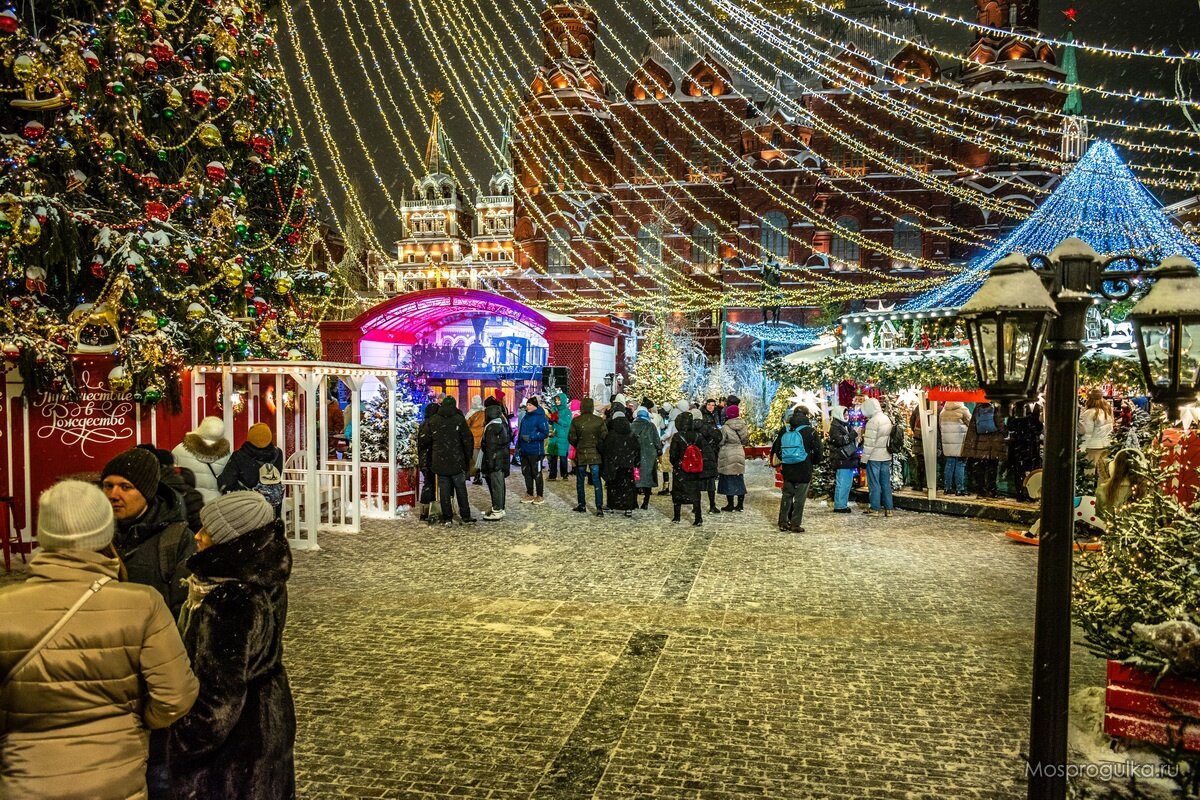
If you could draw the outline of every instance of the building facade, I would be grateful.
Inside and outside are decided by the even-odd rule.
[[[909,17],[878,1],[846,0],[842,14],[894,35],[889,41],[846,22],[833,25],[779,1],[773,5],[838,46],[797,56],[796,69],[777,69],[773,86],[751,79],[767,70],[760,57],[724,36],[729,49],[713,53],[716,39],[657,23],[638,67],[622,88],[607,86],[596,65],[596,44],[604,33],[597,15],[584,3],[551,4],[541,13],[543,57],[515,114],[492,190],[468,211],[443,181],[436,113],[424,177],[415,188],[418,198],[405,205],[405,239],[398,243],[399,266],[380,286],[395,292],[424,285],[481,286],[537,304],[538,299],[572,297],[578,313],[611,312],[613,291],[654,290],[669,282],[698,289],[759,288],[769,264],[779,268],[784,289],[829,273],[844,281],[875,283],[881,275],[922,276],[935,264],[961,263],[975,254],[977,234],[1001,237],[1023,218],[1001,209],[1030,209],[1061,177],[1041,164],[1061,153],[1057,119],[1065,94],[1037,78],[1064,79],[1053,49],[1029,38],[1037,29],[1037,0],[976,0],[978,28],[961,61],[943,66]],[[1013,139],[1020,157],[981,148],[971,125]],[[947,110],[964,101],[963,88],[978,96],[982,116],[970,118]],[[441,214],[446,225],[431,234],[420,221]],[[900,118],[878,98],[904,103],[911,112]],[[1028,130],[1056,131],[1034,141]]]

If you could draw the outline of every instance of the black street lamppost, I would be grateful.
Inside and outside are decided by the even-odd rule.
[[[977,377],[988,398],[1005,404],[1033,396],[1044,352],[1046,363],[1045,475],[1042,488],[1041,531],[1037,573],[1028,796],[1031,800],[1061,800],[1065,799],[1071,620],[1071,601],[1078,375],[1087,311],[1099,296],[1115,301],[1129,298],[1144,279],[1156,282],[1128,314],[1136,332],[1142,369],[1152,395],[1177,420],[1179,404],[1195,402],[1200,386],[1200,281],[1195,265],[1183,257],[1168,258],[1156,270],[1134,255],[1104,259],[1078,238],[1068,238],[1048,256],[1011,255],[1002,260],[958,315],[967,323]]]

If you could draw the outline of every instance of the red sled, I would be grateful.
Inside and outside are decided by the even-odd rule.
[[[1026,531],[1010,530],[1005,533],[1006,537],[1026,545],[1039,546],[1041,538]],[[1073,549],[1078,552],[1092,552],[1102,550],[1103,546],[1101,542],[1076,542]]]

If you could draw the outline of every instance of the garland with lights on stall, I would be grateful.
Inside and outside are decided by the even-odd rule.
[[[893,362],[875,360],[858,356],[832,356],[818,361],[794,364],[775,358],[763,366],[764,373],[784,385],[813,390],[823,387],[832,388],[847,374],[860,381],[877,377],[876,386],[884,393],[893,394],[914,386],[923,388],[934,387],[973,389],[977,386],[972,364],[969,360],[946,356],[925,356]]]
[[[113,353],[117,363],[109,377],[111,388],[146,404],[177,395],[181,367],[221,359],[300,357],[330,301],[335,281],[312,262],[317,238],[306,153],[295,146],[286,112],[286,87],[273,65],[274,42],[261,5],[254,0],[209,0],[191,5],[139,0],[87,11],[88,5],[63,6],[64,16],[42,20],[39,32],[10,8],[0,14],[0,127],[13,133],[0,138],[0,350],[6,359],[19,364],[27,389],[72,394],[69,353]]]

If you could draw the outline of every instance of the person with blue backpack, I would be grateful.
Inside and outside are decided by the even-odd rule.
[[[805,533],[802,523],[804,509],[814,466],[822,460],[821,440],[812,426],[808,409],[802,406],[793,410],[787,425],[780,431],[772,445],[771,462],[780,466],[783,479],[783,487],[778,519],[779,531]]]
[[[977,498],[994,498],[998,496],[997,485],[999,463],[1007,458],[1007,432],[999,409],[985,401],[977,404],[972,413],[961,454],[966,460]]]

